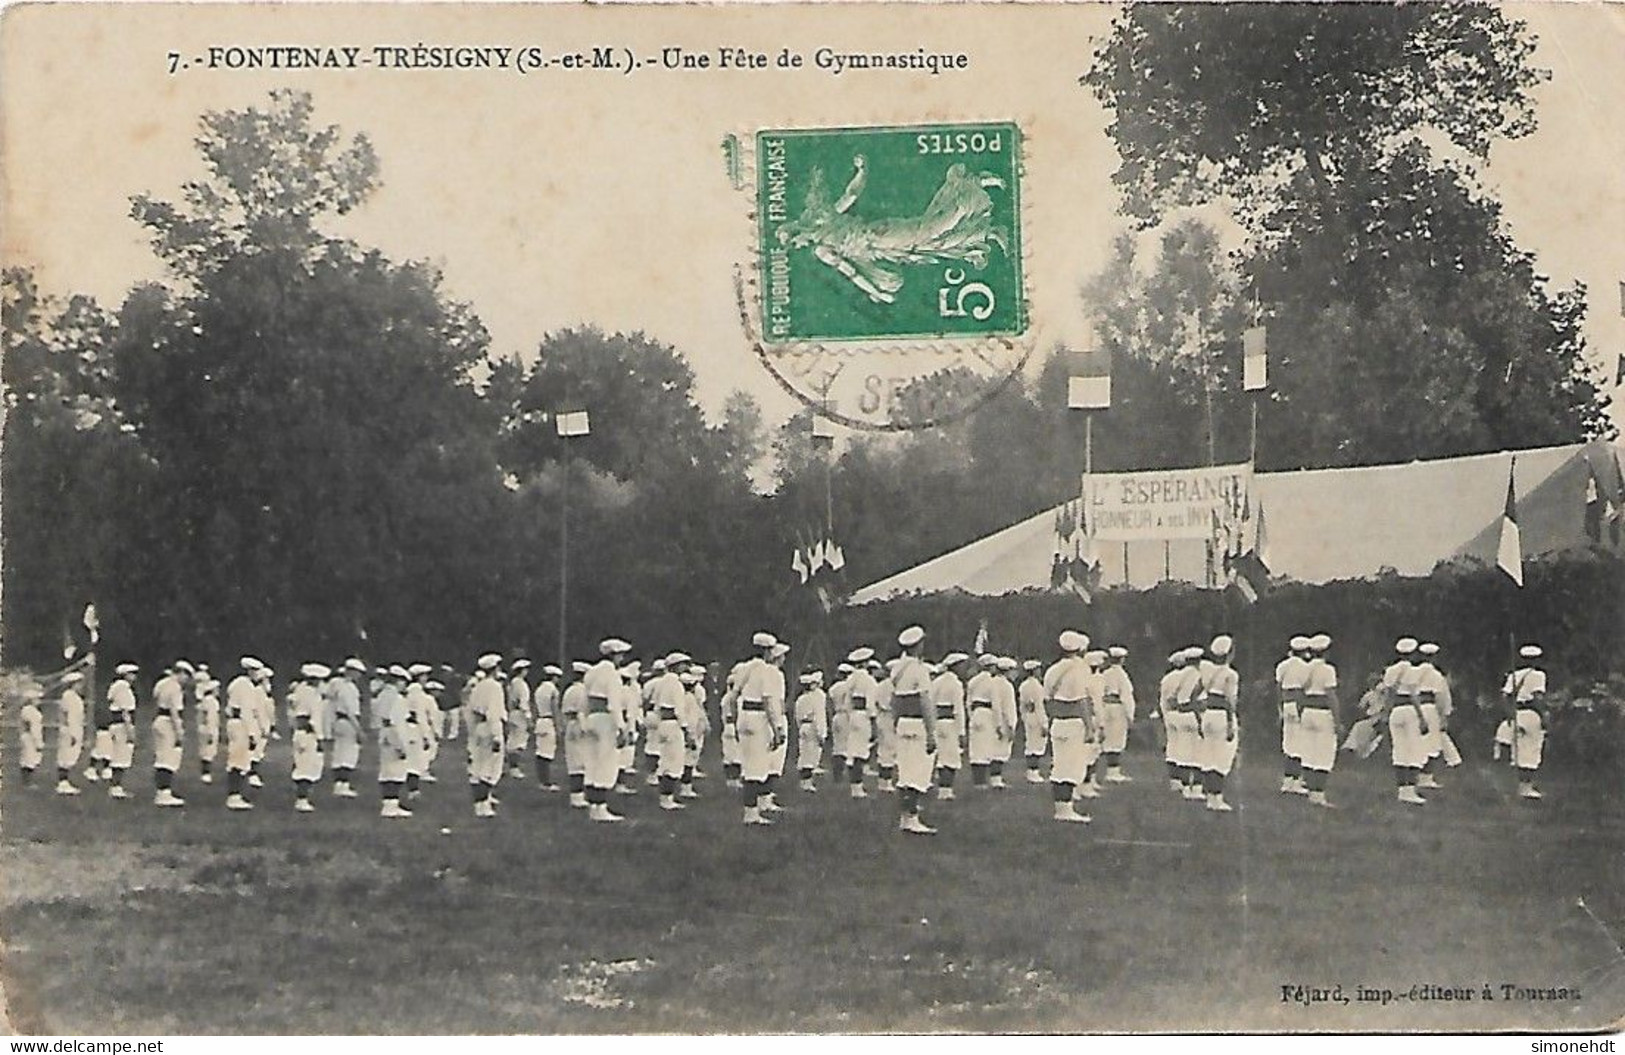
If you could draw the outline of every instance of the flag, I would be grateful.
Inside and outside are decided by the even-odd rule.
[[[1602,544],[1602,530],[1605,514],[1605,504],[1604,489],[1594,467],[1588,461],[1588,472],[1584,500],[1584,523],[1586,535],[1593,544]]]
[[[1519,587],[1524,586],[1520,532],[1517,518],[1515,492],[1515,456],[1509,470],[1509,479],[1503,516],[1501,521],[1496,563]]]
[[[72,631],[69,625],[64,624],[62,635],[62,655],[64,660],[72,660],[77,652],[77,646],[73,639]]]
[[[810,576],[815,576],[825,565],[824,542],[821,540],[816,542],[809,548],[807,562]]]
[[[90,636],[90,641],[93,646],[99,641],[99,618],[93,603],[87,603],[83,614],[82,621]]]
[[[805,562],[802,548],[798,545],[794,550],[792,562],[792,569],[798,574],[801,584],[807,584],[809,577],[809,571]]]
[[[980,621],[978,630],[973,645],[973,653],[977,655],[982,655],[987,651],[988,641],[988,628],[987,621],[984,619]]]
[[[1247,329],[1243,334],[1244,356],[1243,386],[1245,391],[1256,391],[1268,388],[1267,371],[1266,330],[1264,326],[1256,326]]]
[[[826,558],[830,570],[840,572],[846,564],[843,549],[831,541],[827,549]]]

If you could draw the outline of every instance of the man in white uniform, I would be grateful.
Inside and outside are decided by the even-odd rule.
[[[616,822],[624,819],[609,808],[609,794],[616,785],[620,771],[621,716],[626,685],[619,663],[632,651],[630,644],[618,638],[608,638],[599,643],[601,658],[584,673],[583,682],[586,696],[582,720],[582,741],[584,749],[584,785],[590,819],[596,822]]]
[[[1081,633],[1071,629],[1061,632],[1058,641],[1062,656],[1046,670],[1043,681],[1046,710],[1050,722],[1048,737],[1053,752],[1050,778],[1054,819],[1061,822],[1088,823],[1093,818],[1076,810],[1074,798],[1088,768],[1087,748],[1094,738],[1094,716],[1090,709],[1089,686],[1090,671],[1084,657],[1090,639]]]
[[[872,648],[865,646],[853,650],[846,658],[851,669],[844,682],[841,729],[844,740],[841,745],[850,797],[861,798],[868,796],[864,786],[865,768],[871,756],[875,712],[878,705],[879,685],[868,665],[875,655]]]
[[[213,767],[219,753],[221,740],[221,706],[219,696],[219,684],[208,672],[206,667],[200,666],[195,683],[195,725],[200,781],[205,784],[213,784]]]
[[[997,678],[998,656],[985,652],[977,658],[978,669],[965,686],[968,727],[968,750],[974,788],[988,788],[991,768],[1001,748],[1007,731],[997,704]]]
[[[1274,676],[1281,726],[1281,749],[1283,760],[1283,774],[1280,787],[1282,793],[1294,794],[1307,792],[1303,770],[1302,750],[1300,746],[1303,690],[1311,654],[1308,636],[1298,635],[1290,638],[1288,655],[1276,664]]]
[[[837,786],[847,782],[847,735],[848,713],[850,709],[850,678],[854,668],[850,662],[843,661],[837,665],[838,678],[829,686],[826,695],[831,712],[830,723],[833,752],[833,778]]]
[[[501,655],[488,652],[478,658],[466,710],[469,781],[474,804],[473,811],[476,817],[495,818],[495,792],[502,776],[505,760],[504,737],[506,722],[504,689],[497,675],[501,662]]]
[[[960,672],[970,658],[966,653],[954,651],[943,658],[940,671],[933,680],[931,693],[936,726],[936,776],[937,796],[939,800],[952,800],[955,796],[954,784],[963,759],[963,743],[966,727],[965,687]]]
[[[1385,669],[1381,682],[1388,708],[1387,723],[1391,746],[1391,759],[1396,781],[1398,800],[1409,804],[1425,804],[1417,789],[1417,779],[1426,760],[1425,740],[1429,730],[1418,706],[1419,672],[1412,659],[1418,646],[1416,639],[1407,637],[1395,642],[1396,660]]]
[[[558,716],[560,700],[559,682],[563,673],[559,666],[549,664],[542,667],[542,676],[532,694],[532,704],[534,715],[533,750],[537,781],[543,791],[552,792],[558,790],[553,771],[558,745]]]
[[[344,661],[342,676],[331,683],[331,698],[328,702],[330,716],[328,729],[324,731],[330,739],[333,771],[333,795],[340,798],[354,798],[358,795],[353,785],[354,771],[359,762],[363,728],[361,685],[367,674],[367,665],[354,656]]]
[[[1449,696],[1443,677],[1431,659],[1438,653],[1438,645],[1430,643],[1419,643],[1417,650],[1419,660],[1416,667],[1417,685],[1417,704],[1426,732],[1423,736],[1424,761],[1417,779],[1417,786],[1422,789],[1441,789],[1436,774],[1442,766],[1444,731],[1440,707],[1440,688]]]
[[[794,703],[793,714],[797,734],[797,759],[801,791],[816,793],[817,789],[814,776],[820,767],[824,742],[828,734],[827,699],[821,684],[823,676],[821,671],[810,669],[803,672],[798,681],[802,688]],[[857,784],[858,791],[862,792],[862,784]]]
[[[506,706],[507,726],[505,732],[505,747],[508,758],[508,776],[515,779],[525,779],[525,770],[523,764],[525,750],[529,745],[532,722],[532,693],[528,681],[528,671],[532,662],[527,658],[518,658],[512,662],[506,689]]]
[[[402,730],[408,752],[405,792],[409,801],[419,799],[422,783],[434,780],[429,767],[434,754],[432,741],[436,731],[432,715],[434,704],[429,688],[429,679],[434,670],[429,664],[417,663],[406,669],[410,679],[406,687],[402,710]]]
[[[774,751],[787,734],[785,716],[782,709],[784,691],[782,671],[772,663],[779,641],[771,634],[762,630],[753,636],[752,645],[758,655],[744,664],[739,677],[737,722],[743,789],[743,822],[747,825],[763,825],[772,823],[763,813],[764,801],[769,793]]]
[[[126,799],[130,797],[123,785],[126,774],[133,761],[134,745],[134,716],[136,704],[133,681],[139,669],[134,663],[125,663],[115,667],[115,676],[108,688],[107,703],[111,716],[108,726],[108,745],[107,756],[111,772],[109,794],[113,799]]]
[[[1132,781],[1122,769],[1122,755],[1126,749],[1129,733],[1136,716],[1136,701],[1132,680],[1126,670],[1125,663],[1128,652],[1125,647],[1113,645],[1107,651],[1107,665],[1101,676],[1104,690],[1103,739],[1102,746],[1106,769],[1106,781],[1113,783],[1124,783]]]
[[[1169,737],[1177,744],[1183,798],[1202,803],[1205,797],[1200,775],[1200,720],[1202,675],[1206,661],[1204,648],[1193,644],[1182,652],[1183,663],[1174,686],[1174,707]]]
[[[256,788],[263,786],[262,764],[271,739],[278,737],[276,726],[276,709],[274,695],[274,669],[262,664],[249,673],[253,689],[253,713],[251,717],[255,730],[254,745],[251,751],[252,762],[248,779],[249,785]]]
[[[58,773],[57,793],[63,795],[77,795],[81,791],[71,782],[71,770],[78,762],[82,753],[84,740],[85,702],[80,692],[85,676],[81,671],[73,670],[62,676],[58,712],[56,751],[56,761]]]
[[[1542,763],[1548,722],[1548,713],[1546,704],[1547,678],[1545,671],[1537,665],[1543,654],[1539,645],[1527,644],[1521,648],[1519,654],[1524,663],[1509,674],[1503,687],[1504,696],[1513,709],[1512,761],[1518,776],[1518,795],[1525,799],[1539,799],[1543,797],[1536,785],[1536,779]]]
[[[899,634],[898,642],[903,652],[890,672],[893,685],[892,705],[896,729],[897,784],[900,802],[899,831],[918,834],[934,834],[936,830],[925,824],[921,815],[923,798],[930,788],[937,746],[930,671],[919,656],[926,635],[920,626],[909,626]]]
[[[404,667],[396,665],[388,668],[384,683],[374,698],[374,715],[377,726],[379,758],[378,777],[380,792],[380,816],[393,819],[411,817],[412,813],[401,804],[400,800],[410,765],[413,750],[406,726],[407,709],[403,692],[411,676]]]
[[[1031,784],[1040,784],[1045,781],[1041,771],[1042,760],[1048,748],[1048,717],[1044,703],[1044,689],[1040,673],[1044,667],[1038,659],[1027,659],[1021,665],[1024,676],[1017,689],[1019,709],[1021,713],[1026,781]]]
[[[989,787],[1002,790],[1007,787],[1004,770],[1012,755],[1017,725],[1019,721],[1019,709],[1014,676],[1020,665],[1013,657],[999,657],[994,685],[995,695],[995,707],[1002,732],[1001,740],[990,766]]]
[[[559,715],[564,743],[569,804],[575,808],[587,809],[590,805],[587,798],[585,777],[589,747],[584,724],[587,696],[583,678],[592,666],[584,661],[573,661],[571,667],[574,680],[566,686],[560,696]]]
[[[1212,663],[1202,672],[1199,730],[1201,742],[1203,781],[1207,810],[1219,812],[1229,812],[1233,809],[1224,798],[1225,783],[1234,764],[1239,736],[1237,713],[1240,677],[1230,664],[1234,641],[1227,635],[1220,635],[1211,642],[1208,651]]]
[[[1102,650],[1088,650],[1083,657],[1090,674],[1085,681],[1089,710],[1094,717],[1091,722],[1092,734],[1085,746],[1086,763],[1085,776],[1077,791],[1080,798],[1098,798],[1101,790],[1099,776],[1104,741],[1105,685],[1103,670],[1107,654]]]
[[[687,760],[687,748],[683,722],[685,703],[685,692],[679,671],[690,658],[684,653],[674,652],[665,656],[661,671],[649,684],[649,719],[648,752],[655,761],[660,808],[665,811],[679,811],[685,808],[678,800],[684,766]]]
[[[637,794],[635,766],[643,720],[642,687],[640,681],[641,663],[632,659],[619,668],[622,684],[612,701],[617,725],[617,758],[618,774],[614,790],[619,794],[631,796]]]
[[[1309,658],[1303,669],[1299,698],[1299,714],[1293,742],[1301,768],[1302,779],[1299,786],[1304,787],[1312,804],[1322,807],[1331,807],[1326,795],[1330,772],[1334,768],[1341,731],[1338,720],[1339,707],[1337,669],[1325,656],[1331,645],[1330,635],[1317,634],[1306,639]]]
[[[37,695],[30,694],[23,697],[19,712],[19,760],[22,788],[33,789],[36,772],[43,759],[45,744],[43,724],[43,715]]]
[[[177,660],[154,686],[154,714],[151,726],[154,754],[154,805],[162,807],[183,807],[185,802],[174,793],[174,779],[183,759],[185,694],[194,667],[186,660]]]

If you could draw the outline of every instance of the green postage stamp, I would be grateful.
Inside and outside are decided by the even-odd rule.
[[[756,139],[759,323],[761,340],[768,346],[909,339],[1013,337],[1025,333],[1027,322],[1021,238],[1021,135],[1014,122],[985,122],[882,127],[760,131]]]

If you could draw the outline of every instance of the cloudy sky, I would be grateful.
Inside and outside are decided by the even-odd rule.
[[[546,332],[588,321],[613,330],[641,330],[680,347],[696,366],[703,398],[712,409],[736,386],[756,393],[773,415],[792,408],[745,349],[730,276],[751,243],[746,201],[727,183],[720,144],[725,135],[772,127],[1016,118],[1027,132],[1026,208],[1032,309],[1041,342],[1076,340],[1085,327],[1077,291],[1120,229],[1109,180],[1115,161],[1103,111],[1077,82],[1112,14],[1107,6],[827,6],[702,7],[226,6],[13,6],[5,14],[0,90],[4,121],[5,263],[34,265],[48,291],[89,291],[112,306],[133,283],[161,274],[127,207],[130,194],[172,195],[202,168],[191,142],[200,111],[252,105],[276,86],[310,90],[320,119],[369,135],[381,157],[383,188],[344,230],[398,258],[431,259],[444,269],[451,292],[475,305],[500,352],[529,354]],[[1525,140],[1496,147],[1486,181],[1502,198],[1515,235],[1556,281],[1584,280],[1592,289],[1590,335],[1599,365],[1625,349],[1617,281],[1625,277],[1625,62],[1625,7],[1554,3],[1511,7],[1540,36],[1538,59],[1554,76],[1539,92],[1540,131]],[[215,45],[412,46],[419,44],[542,47],[549,55],[606,45],[651,55],[670,45],[713,55],[720,46],[808,55],[801,71],[596,72],[485,70],[232,71],[191,68],[169,74],[167,52],[195,59]],[[967,53],[969,69],[947,74],[818,71],[811,66],[814,51],[914,51]]]

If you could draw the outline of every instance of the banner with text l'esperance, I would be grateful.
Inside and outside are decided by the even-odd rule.
[[[1240,518],[1248,508],[1252,476],[1252,465],[1244,464],[1169,470],[1085,474],[1081,493],[1088,502],[1090,520],[1088,534],[1099,540],[1124,541],[1213,538],[1215,515],[1222,524]]]

